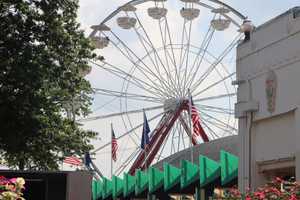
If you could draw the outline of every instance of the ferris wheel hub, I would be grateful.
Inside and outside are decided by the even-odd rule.
[[[164,103],[164,111],[167,112],[174,112],[180,107],[183,102],[187,100],[187,98],[183,98],[180,97],[176,98],[170,98],[165,100]]]

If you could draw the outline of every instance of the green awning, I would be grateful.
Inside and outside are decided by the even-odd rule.
[[[227,152],[223,151],[221,151],[220,154],[221,173],[221,181],[222,185],[225,185],[230,182],[238,176],[238,168],[239,158]]]
[[[181,168],[182,172],[181,177],[181,189],[183,189],[189,186],[193,183],[194,183],[199,180],[199,166],[192,163],[188,161],[184,160],[182,160],[181,163]]]
[[[217,180],[218,182],[221,176],[221,184],[225,185],[232,182],[238,175],[238,164],[239,160],[237,156],[231,154],[225,151],[220,151],[220,161],[217,162],[205,156],[199,155],[199,164],[194,164],[188,161],[184,160],[181,161],[181,167],[177,168],[167,163],[164,162],[163,171],[153,167],[149,168],[149,170],[145,172],[138,169],[134,177],[124,172],[124,180],[114,176],[112,182],[109,179],[103,178],[102,182],[94,180],[92,183],[93,200],[102,200],[121,198],[128,198],[143,197],[148,193],[161,193],[161,191],[170,192],[176,191],[185,193],[195,190],[191,187],[198,187],[203,188]]]
[[[135,176],[136,180],[135,189],[135,194],[138,195],[139,195],[148,189],[148,177],[147,172],[144,172],[140,170],[137,170]]]
[[[101,181],[97,180],[93,180],[92,183],[92,199],[94,200],[98,200],[102,199],[102,185]]]
[[[115,199],[121,195],[123,196],[123,191],[124,181],[121,179],[115,176],[113,176],[112,183],[113,184],[112,191],[113,199]]]
[[[103,182],[102,197],[103,199],[107,199],[107,198],[111,197],[112,193],[112,181],[108,180],[110,179],[104,178],[103,177]]]
[[[128,197],[131,194],[135,192],[135,177],[128,174],[129,173],[124,173],[124,181],[123,194],[124,198]]]
[[[199,157],[200,175],[200,187],[204,187],[209,184],[216,180],[216,179],[220,177],[220,165],[219,163],[204,156],[200,155]]]
[[[154,193],[157,190],[163,186],[164,180],[164,173],[157,169],[153,167],[151,167],[150,169],[149,167],[148,173],[149,187],[149,191],[150,193]]]
[[[173,187],[178,184],[180,184],[181,173],[181,169],[179,169],[167,163],[164,163],[164,190],[167,191],[171,189]]]

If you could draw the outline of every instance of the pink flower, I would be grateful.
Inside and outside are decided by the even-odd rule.
[[[295,194],[292,194],[289,199],[290,200],[297,200],[297,198]]]
[[[17,179],[18,178],[11,178],[10,181],[11,183],[15,184]]]

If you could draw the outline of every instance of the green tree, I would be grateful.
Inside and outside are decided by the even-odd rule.
[[[85,116],[89,111],[92,90],[88,81],[84,79],[83,72],[89,69],[88,60],[93,58],[92,47],[89,41],[79,29],[79,25],[76,21],[78,5],[78,1],[74,0],[0,0],[0,155],[6,160],[10,167],[22,169],[51,170],[57,169],[64,156],[73,155],[82,155],[87,151],[91,150],[90,140],[97,136],[94,132],[82,130],[74,119],[67,118],[67,111],[71,110],[74,116]]]

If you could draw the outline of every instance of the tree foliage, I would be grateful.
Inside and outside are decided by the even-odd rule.
[[[71,110],[73,114],[79,116],[86,115],[89,111],[92,90],[88,81],[84,79],[82,73],[90,68],[86,60],[94,58],[89,40],[85,38],[83,32],[79,30],[79,25],[76,20],[78,5],[77,0],[1,0],[0,5],[0,154],[8,163],[12,167],[23,169],[53,170],[58,168],[58,162],[68,155],[81,155],[92,148],[89,141],[97,135],[92,132],[82,130],[74,119],[66,118],[66,113]]]

